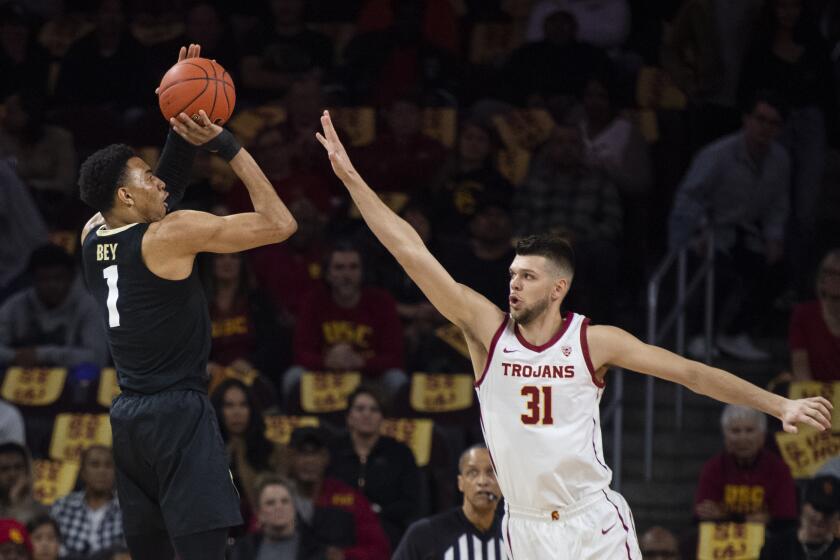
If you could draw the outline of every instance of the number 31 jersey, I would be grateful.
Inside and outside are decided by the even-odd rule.
[[[141,250],[143,238],[150,224],[132,224],[111,230],[103,226],[90,232],[82,244],[83,267],[87,286],[96,301],[102,315],[120,387],[140,393],[149,394],[169,389],[184,388],[206,391],[207,383],[206,367],[210,349],[210,324],[208,307],[195,267],[188,278],[178,281],[167,280],[157,276],[146,267]]]
[[[476,385],[481,411],[482,429],[505,500],[514,505],[544,510],[562,508],[609,486],[612,474],[604,459],[600,424],[599,405],[604,385],[595,378],[586,340],[587,319],[580,314],[567,313],[560,331],[543,346],[533,346],[522,337],[514,320],[507,315],[490,345],[486,366]]]

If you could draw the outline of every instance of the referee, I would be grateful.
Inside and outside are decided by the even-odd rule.
[[[487,449],[482,445],[476,445],[466,450],[459,459],[458,487],[464,497],[462,506],[434,516],[417,521],[410,526],[391,560],[503,560],[507,558],[502,540],[500,517],[497,513],[497,507],[501,494]]]

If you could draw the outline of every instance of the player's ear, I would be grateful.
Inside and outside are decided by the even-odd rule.
[[[118,186],[116,193],[116,198],[119,203],[130,208],[135,204],[135,202],[131,194],[126,186]]]
[[[558,276],[555,281],[553,286],[552,293],[557,299],[562,299],[567,294],[569,286],[569,280],[564,276]]]
[[[457,477],[457,486],[459,491],[463,493],[464,491],[463,477],[460,473]]]

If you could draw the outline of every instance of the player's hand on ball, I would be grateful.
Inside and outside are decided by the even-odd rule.
[[[323,134],[317,132],[315,136],[326,150],[334,172],[339,179],[346,183],[350,179],[357,174],[341,142],[333,125],[328,111],[325,110],[321,118],[321,122],[323,129]]]
[[[785,401],[780,418],[783,423],[783,427],[786,432],[794,433],[798,433],[797,424],[807,424],[821,431],[831,428],[831,411],[833,408],[832,404],[826,399],[822,397],[813,397],[809,398]]]
[[[170,118],[170,123],[173,129],[177,133],[188,142],[196,146],[200,146],[205,144],[220,134],[223,129],[221,126],[212,123],[204,110],[200,110],[198,117],[197,122],[190,118],[187,114],[182,112],[176,117]]]
[[[186,59],[191,58],[199,58],[201,48],[199,44],[189,44],[188,48],[183,46],[180,48],[177,62],[181,62]],[[160,90],[158,86],[155,90],[155,94],[158,95]]]

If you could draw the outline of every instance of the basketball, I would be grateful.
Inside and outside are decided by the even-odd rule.
[[[230,117],[233,111],[236,98],[235,87],[229,73],[214,60],[202,58],[190,58],[179,62],[167,71],[161,81],[158,94],[160,108],[164,117],[168,120],[183,112],[195,120],[198,119],[199,110],[203,109],[214,124],[223,125]]]

